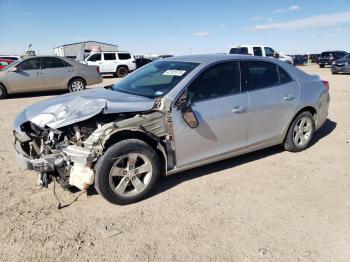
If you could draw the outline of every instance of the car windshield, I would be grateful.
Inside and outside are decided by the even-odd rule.
[[[350,59],[350,54],[348,54],[343,57],[345,59]]]
[[[188,62],[181,62],[173,61],[159,60],[148,64],[122,79],[122,80],[112,86],[112,89],[116,91],[143,96],[151,98],[162,96],[169,92],[176,85],[190,72],[198,65],[198,63]]]

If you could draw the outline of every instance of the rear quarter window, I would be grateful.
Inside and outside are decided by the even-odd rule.
[[[244,61],[243,79],[245,82],[246,90],[251,91],[269,87],[275,86],[280,84],[279,77],[278,69],[276,64],[263,61]]]
[[[119,53],[118,56],[119,60],[126,60],[131,59],[131,55],[128,53]]]
[[[248,54],[248,48],[246,47],[241,47],[239,48],[231,48],[230,53],[231,54]]]

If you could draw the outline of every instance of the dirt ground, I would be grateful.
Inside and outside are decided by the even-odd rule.
[[[29,105],[53,95],[15,96],[0,102],[0,261],[197,261],[350,261],[350,119],[349,115],[350,95],[350,75],[331,75],[329,68],[320,69],[316,66],[306,66],[301,69],[330,81],[331,102],[328,122],[317,133],[311,148],[299,153],[284,152],[278,146],[174,175],[161,180],[156,191],[150,198],[130,206],[117,206],[110,204],[97,194],[83,195],[71,206],[58,210],[52,183],[48,189],[41,189],[35,185],[36,173],[21,170],[15,160],[13,146],[12,123],[16,114]],[[70,202],[78,193],[70,193],[57,188],[58,197],[65,203]],[[115,78],[106,78],[104,82],[116,82]]]

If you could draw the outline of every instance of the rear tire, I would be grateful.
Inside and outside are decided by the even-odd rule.
[[[99,194],[108,201],[114,204],[118,204],[123,205],[133,203],[142,200],[151,192],[160,176],[160,162],[157,154],[154,149],[142,140],[134,139],[129,139],[118,142],[110,147],[97,162],[95,170],[95,187]]]
[[[288,130],[284,143],[284,149],[291,152],[297,152],[301,151],[305,149],[309,146],[314,134],[315,128],[315,122],[312,114],[308,111],[304,111],[297,116],[293,121]]]
[[[118,78],[122,78],[126,76],[127,74],[128,76],[129,71],[127,67],[123,66],[119,66],[121,67],[117,67],[119,68],[117,69],[116,74]]]
[[[6,89],[1,83],[0,85],[0,99],[4,99],[5,98],[7,94],[7,90]]]
[[[76,92],[84,90],[86,87],[85,81],[83,79],[79,78],[75,78],[71,80],[68,85],[69,89],[69,92]]]
[[[332,72],[332,74],[340,74],[337,72]]]
[[[320,68],[324,68],[326,66],[324,65],[320,65],[319,64]]]

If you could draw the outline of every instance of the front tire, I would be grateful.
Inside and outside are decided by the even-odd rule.
[[[5,98],[7,94],[7,90],[6,89],[1,83],[0,85],[0,99],[4,99]]]
[[[309,146],[314,134],[315,128],[315,122],[312,114],[308,111],[304,111],[297,116],[292,123],[289,128],[285,140],[284,145],[284,149],[291,152],[297,152],[301,151],[305,149]]]
[[[320,68],[324,68],[326,66],[324,65],[321,64],[320,66],[319,64]]]
[[[71,92],[76,92],[84,90],[86,87],[86,85],[83,79],[79,78],[75,78],[71,80],[68,85],[70,93]]]
[[[99,194],[111,203],[123,205],[133,203],[142,200],[150,193],[160,176],[160,162],[157,154],[153,148],[143,141],[136,139],[128,139],[119,142],[111,146],[97,162],[95,170],[95,187]]]

